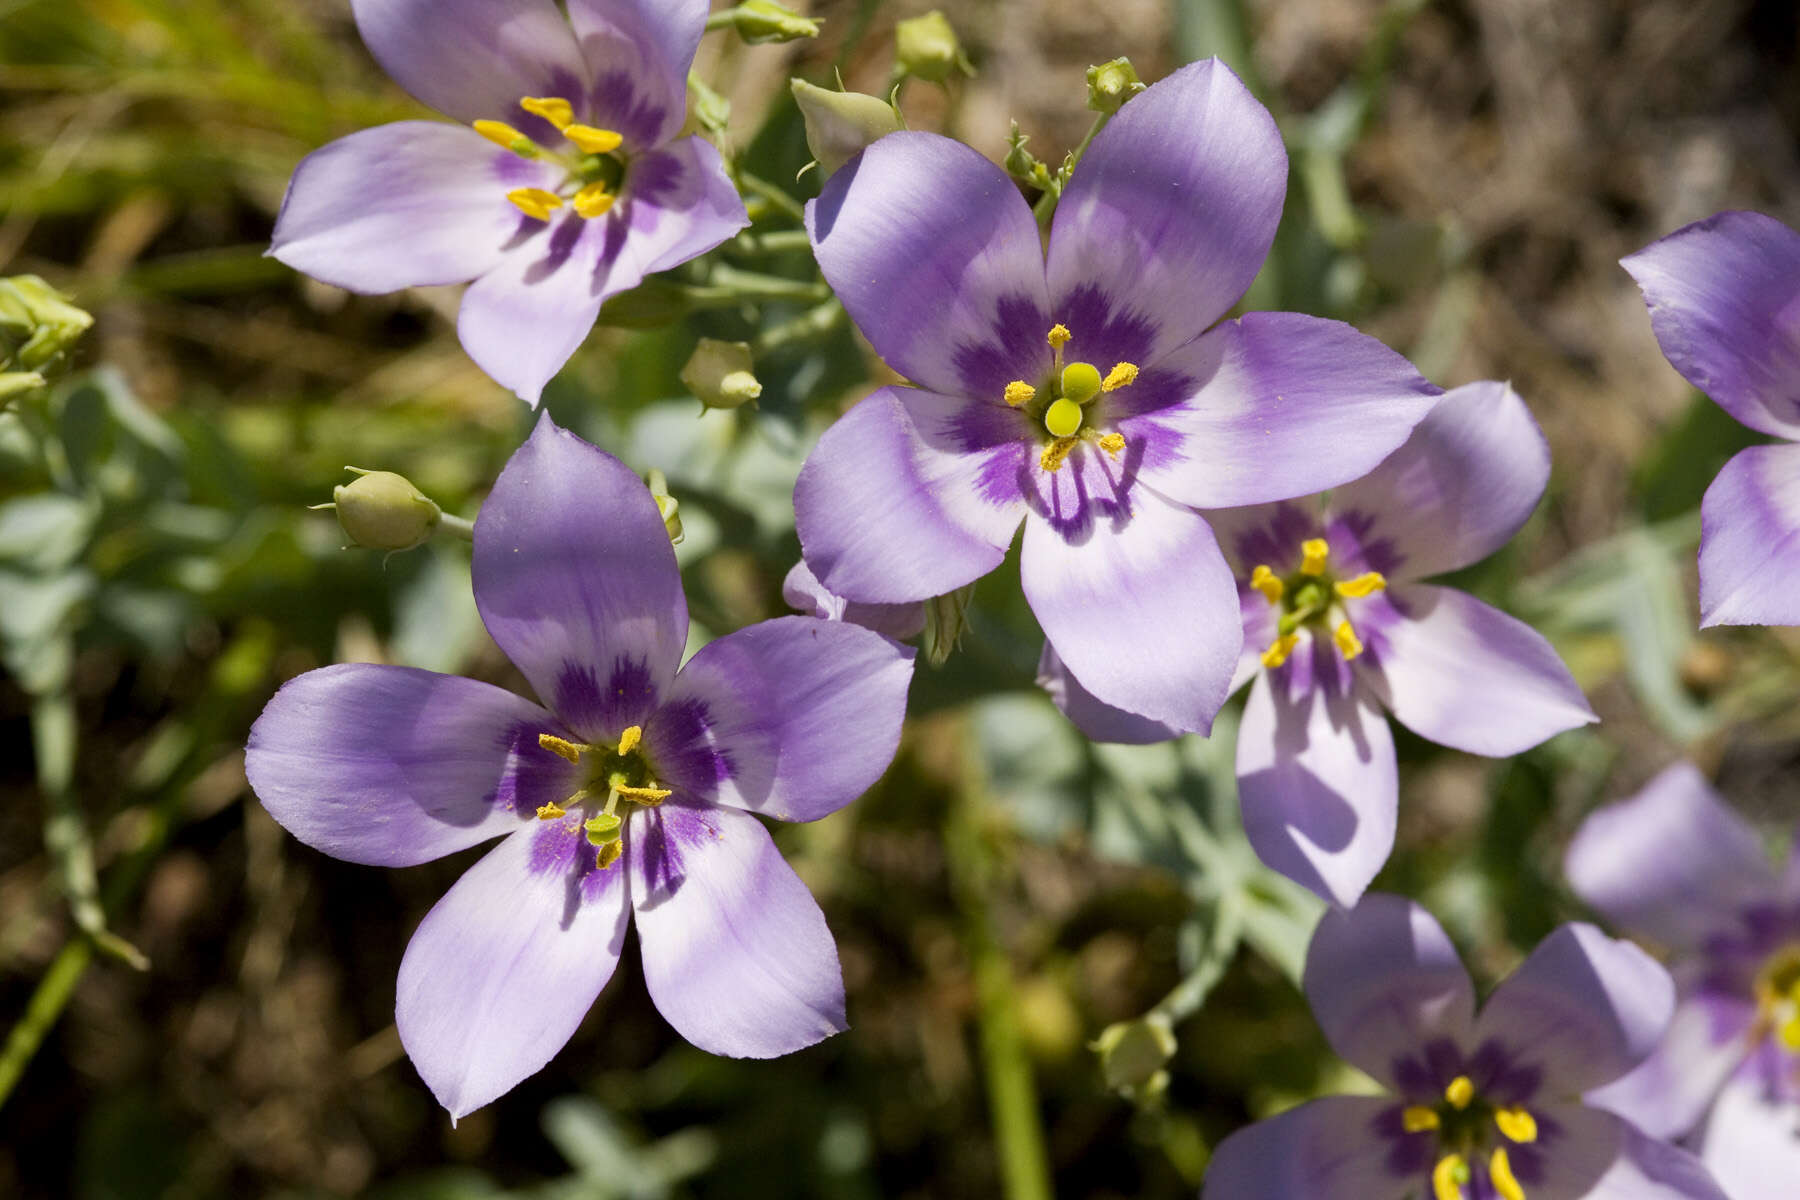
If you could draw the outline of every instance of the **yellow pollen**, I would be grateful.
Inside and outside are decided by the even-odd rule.
[[[603,844],[598,848],[596,863],[598,869],[604,870],[612,866],[621,857],[623,849],[623,840],[614,840]]]
[[[1281,602],[1285,589],[1282,580],[1276,576],[1266,564],[1259,564],[1254,568],[1250,581],[1250,586],[1263,594],[1270,605],[1277,605]]]
[[[1361,598],[1386,588],[1385,578],[1378,572],[1371,571],[1350,580],[1337,582],[1334,586],[1335,591],[1340,597]]]
[[[625,728],[620,735],[618,744],[617,753],[622,756],[630,753],[640,744],[642,737],[642,727],[637,725],[632,725]]]
[[[554,802],[550,802],[538,807],[535,815],[541,820],[549,820],[559,818],[566,815],[566,810]]]
[[[1054,473],[1062,467],[1075,446],[1079,444],[1079,439],[1074,437],[1060,437],[1044,448],[1040,456],[1040,468],[1047,472]]]
[[[1110,455],[1116,456],[1125,449],[1126,442],[1123,436],[1115,431],[1102,435],[1098,440],[1098,445]]]
[[[1103,380],[1102,387],[1103,392],[1111,392],[1134,383],[1139,373],[1139,368],[1134,364],[1127,362],[1118,362]]]
[[[1364,647],[1347,619],[1339,623],[1333,633],[1333,641],[1346,661],[1353,660],[1363,652]]]
[[[525,97],[520,100],[520,107],[526,111],[541,117],[550,123],[560,131],[567,129],[573,119],[573,109],[571,103],[566,99],[551,97],[541,98]]]
[[[1059,351],[1072,339],[1072,334],[1064,325],[1057,323],[1047,332],[1047,342],[1055,350]]]
[[[1495,1190],[1505,1200],[1525,1200],[1526,1193],[1512,1172],[1509,1157],[1504,1147],[1496,1147],[1492,1153],[1489,1164],[1489,1176]]]
[[[1010,406],[1019,407],[1027,403],[1035,397],[1036,393],[1035,387],[1021,380],[1016,380],[1007,384],[1004,393],[1005,402]]]
[[[528,146],[532,145],[529,138],[513,127],[503,122],[491,120],[478,120],[472,123],[474,130],[485,138],[504,148],[515,149],[521,141]]]
[[[606,154],[618,149],[623,139],[620,133],[583,124],[568,124],[559,127],[566,138],[586,153],[595,154]]]
[[[1299,640],[1298,634],[1290,633],[1278,637],[1260,656],[1264,666],[1269,669],[1276,669],[1283,665]]]
[[[1329,554],[1329,544],[1324,538],[1313,538],[1302,542],[1302,558],[1301,573],[1311,576],[1318,576],[1323,573]]]
[[[1431,1178],[1434,1196],[1434,1200],[1462,1200],[1464,1194],[1461,1186],[1469,1180],[1468,1166],[1460,1155],[1450,1154],[1440,1159],[1434,1167]]]
[[[572,206],[579,216],[585,219],[596,218],[605,214],[613,207],[616,197],[608,191],[603,183],[595,182],[587,185],[580,189],[571,200]]]
[[[1079,405],[1087,403],[1100,393],[1102,382],[1098,369],[1091,363],[1079,361],[1070,363],[1062,370],[1060,378],[1063,397]]]
[[[659,804],[673,793],[670,789],[614,785],[611,790],[619,796],[641,804],[653,806]]]
[[[1404,1109],[1401,1115],[1403,1129],[1408,1133],[1415,1133],[1439,1129],[1441,1123],[1438,1115],[1432,1108],[1415,1105]]]
[[[1044,419],[1045,428],[1053,436],[1059,439],[1072,438],[1081,427],[1083,416],[1079,403],[1064,396],[1052,403],[1045,412]]]
[[[562,199],[554,193],[540,188],[528,188],[515,189],[507,193],[507,199],[528,216],[538,220],[547,220],[552,212],[561,207]]]
[[[572,763],[579,763],[582,747],[554,735],[546,733],[539,735],[539,747],[556,754]]]
[[[1475,1097],[1475,1089],[1471,1079],[1466,1074],[1453,1079],[1445,1090],[1445,1099],[1455,1108],[1459,1110],[1466,1109]]]
[[[1525,1144],[1535,1142],[1538,1135],[1538,1128],[1534,1117],[1521,1106],[1496,1109],[1494,1116],[1495,1122],[1501,1133],[1514,1143]]]

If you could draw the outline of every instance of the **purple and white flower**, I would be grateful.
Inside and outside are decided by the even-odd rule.
[[[1444,930],[1426,910],[1400,897],[1376,893],[1349,910],[1329,911],[1312,938],[1304,973],[1305,994],[1326,1037],[1338,1054],[1385,1086],[1393,1095],[1320,1098],[1239,1131],[1220,1144],[1206,1175],[1203,1200],[1582,1200],[1726,1200],[1704,1167],[1687,1152],[1652,1139],[1617,1115],[1586,1104],[1583,1094],[1632,1070],[1652,1049],[1671,1018],[1675,990],[1665,970],[1639,949],[1581,923],[1557,928],[1477,1009],[1473,986]]]
[[[1590,814],[1569,846],[1565,866],[1573,889],[1628,934],[1657,943],[1671,952],[1679,1003],[1669,1032],[1655,1053],[1635,1071],[1591,1096],[1592,1102],[1622,1114],[1656,1137],[1693,1136],[1703,1159],[1733,1200],[1772,1200],[1800,1195],[1800,840],[1784,872],[1775,871],[1757,834],[1722,801],[1694,766],[1680,762],[1661,773],[1637,795]]]
[[[353,0],[354,15],[368,49],[395,80],[421,102],[463,124],[408,120],[354,133],[310,154],[296,169],[275,228],[271,254],[296,269],[352,291],[370,293],[470,281],[457,322],[462,345],[483,371],[530,403],[588,335],[604,299],[713,248],[748,224],[744,207],[714,148],[697,136],[677,138],[686,116],[686,78],[707,18],[708,0],[566,0],[567,16],[554,0]]]
[[[1644,293],[1656,337],[1665,357],[1684,377],[1743,425],[1783,441],[1742,450],[1724,466],[1703,497],[1699,564],[1701,625],[1800,625],[1800,443],[1800,374],[1800,232],[1755,211],[1726,211],[1683,228],[1620,260]]]
[[[1398,793],[1396,756],[1384,709],[1424,738],[1473,753],[1505,758],[1596,718],[1549,642],[1530,627],[1460,591],[1417,581],[1485,559],[1512,537],[1534,509],[1549,479],[1549,450],[1528,409],[1507,385],[1484,381],[1448,392],[1400,449],[1363,478],[1323,497],[1206,514],[1237,577],[1244,643],[1232,689],[1254,680],[1237,738],[1237,779],[1246,834],[1265,863],[1339,905],[1353,904],[1387,860],[1394,842]],[[1146,721],[1097,701],[1046,647],[1039,680],[1080,729],[1098,740],[1153,743],[1179,734],[1179,728]]]
[[[899,603],[950,593],[998,566],[1022,521],[1022,588],[1050,642],[1086,690],[1121,709],[1186,730],[1206,730],[1225,697],[1242,641],[1230,572],[1201,509],[1270,501],[1340,484],[1370,469],[1402,442],[1439,393],[1397,354],[1341,323],[1288,313],[1255,313],[1219,322],[1252,281],[1273,239],[1286,187],[1286,156],[1273,119],[1223,63],[1211,59],[1182,68],[1132,99],[1093,141],[1063,192],[1045,248],[1030,208],[1006,173],[963,144],[923,132],[884,136],[831,177],[808,210],[808,227],[822,271],[877,352],[915,386],[884,387],[860,402],[825,433],[800,473],[794,500],[805,557],[827,589],[856,602]]]
[[[859,626],[798,616],[764,622],[715,640],[682,665],[689,620],[675,557],[655,500],[625,465],[544,419],[502,472],[474,525],[474,597],[489,632],[544,702],[543,706],[483,682],[400,667],[349,663],[308,672],[283,686],[251,729],[246,766],[253,789],[272,816],[300,840],[337,858],[376,865],[411,866],[502,836],[423,919],[399,966],[397,1020],[401,1040],[428,1086],[454,1117],[483,1106],[538,1069],[568,1040],[617,965],[628,922],[635,916],[648,991],[663,1014],[689,1042],[717,1054],[766,1058],[802,1048],[844,1028],[844,995],[834,942],[815,900],[781,857],[757,815],[805,822],[834,812],[875,783],[897,747],[914,652]]]

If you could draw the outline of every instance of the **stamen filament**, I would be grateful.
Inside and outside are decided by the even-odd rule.
[[[1329,555],[1329,544],[1324,538],[1312,538],[1303,542],[1301,547],[1302,555],[1301,573],[1310,576],[1318,576],[1323,574]]]
[[[528,216],[538,220],[548,220],[551,213],[560,208],[563,202],[556,194],[540,188],[527,187],[512,190],[507,193],[507,199]]]
[[[1497,1126],[1502,1134],[1514,1143],[1525,1144],[1535,1142],[1538,1136],[1538,1128],[1534,1117],[1521,1106],[1495,1109],[1494,1118]]]
[[[583,124],[569,124],[560,127],[564,136],[585,152],[592,154],[607,154],[619,148],[623,140],[620,133]]]
[[[1005,402],[1011,407],[1019,407],[1031,401],[1036,395],[1036,388],[1021,380],[1016,380],[1007,384],[1004,393]]]
[[[1439,1129],[1441,1122],[1435,1109],[1420,1105],[1413,1105],[1404,1109],[1401,1115],[1403,1129],[1408,1133],[1416,1133]]]
[[[1139,368],[1134,364],[1127,362],[1119,362],[1109,371],[1102,384],[1102,391],[1109,393],[1134,383],[1139,373]]]
[[[579,763],[582,747],[552,734],[542,733],[538,739],[539,747],[556,754],[572,763]]]
[[[1334,586],[1335,592],[1340,596],[1350,598],[1362,598],[1378,591],[1384,590],[1386,586],[1385,578],[1378,572],[1370,571],[1350,580],[1337,582]]]
[[[520,100],[520,107],[526,111],[543,118],[560,131],[566,131],[573,119],[573,106],[567,99],[552,97],[537,98],[526,97]]]
[[[1509,1157],[1504,1147],[1496,1147],[1492,1153],[1489,1163],[1489,1176],[1494,1188],[1504,1200],[1525,1200],[1526,1193],[1511,1170]]]
[[[1063,348],[1071,340],[1072,335],[1068,329],[1058,322],[1047,332],[1047,341],[1053,352],[1053,368],[1059,377],[1063,369]]]
[[[1364,646],[1357,636],[1349,620],[1343,620],[1335,628],[1332,639],[1346,661],[1353,660],[1364,652]]]
[[[1270,606],[1279,605],[1285,592],[1283,581],[1275,575],[1267,564],[1259,564],[1254,568],[1250,581],[1250,587],[1262,593]]]

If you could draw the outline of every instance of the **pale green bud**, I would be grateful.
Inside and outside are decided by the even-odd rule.
[[[701,337],[691,357],[679,373],[679,378],[706,408],[731,410],[758,399],[763,387],[754,374],[754,360],[749,344]]]
[[[817,36],[820,30],[820,20],[802,16],[774,0],[745,0],[731,10],[733,26],[745,41],[754,44],[789,41]]]
[[[724,137],[730,123],[731,107],[729,100],[708,85],[695,73],[690,73],[687,83],[689,94],[689,120],[691,125],[710,134],[716,140]]]
[[[343,531],[353,544],[367,548],[388,551],[408,550],[426,541],[436,528],[442,515],[440,508],[402,475],[385,471],[368,471],[347,467],[360,476],[349,484],[336,487],[333,493],[333,505]]]
[[[653,469],[646,474],[646,483],[657,506],[672,544],[679,545],[685,537],[679,511],[679,501],[669,493],[666,477],[661,470]]]
[[[968,628],[967,611],[972,600],[974,588],[971,584],[942,596],[930,598],[925,602],[926,620],[923,645],[927,660],[933,666],[941,666],[957,647]]]
[[[1021,131],[1018,121],[1014,120],[1011,124],[1008,140],[1008,151],[1003,161],[1003,168],[1016,179],[1026,182],[1035,183],[1044,165],[1025,147],[1029,137]]]
[[[868,145],[902,127],[899,116],[890,103],[877,97],[861,93],[829,90],[796,78],[791,80],[791,90],[804,118],[808,148],[826,175],[833,173]]]
[[[1090,1046],[1100,1057],[1102,1070],[1107,1086],[1115,1090],[1133,1091],[1155,1087],[1157,1077],[1178,1049],[1168,1018],[1161,1013],[1153,1012],[1133,1020],[1116,1023],[1106,1028]]]
[[[1087,106],[1092,110],[1105,113],[1115,113],[1129,98],[1146,89],[1127,58],[1119,57],[1106,63],[1089,67],[1086,74],[1088,89]]]
[[[933,83],[943,83],[955,71],[972,76],[973,70],[949,21],[941,11],[933,10],[918,17],[900,21],[895,26],[897,63],[904,73]]]
[[[30,274],[0,279],[0,367],[10,371],[37,372],[53,364],[70,350],[78,338],[93,324],[93,316],[71,304],[42,278]]]

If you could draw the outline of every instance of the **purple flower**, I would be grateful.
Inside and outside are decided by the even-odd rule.
[[[474,680],[391,666],[344,664],[306,673],[281,688],[251,730],[246,772],[265,808],[298,839],[339,859],[385,866],[412,866],[506,834],[423,919],[400,964],[396,1023],[421,1076],[454,1117],[486,1104],[538,1069],[567,1041],[616,966],[630,916],[635,914],[647,988],[661,1012],[689,1042],[717,1054],[767,1058],[807,1046],[844,1028],[843,991],[834,943],[818,907],[753,814],[808,821],[838,810],[878,779],[897,749],[913,652],[858,626],[797,616],[756,624],[712,642],[681,665],[689,621],[676,562],[655,500],[623,464],[544,419],[502,472],[474,527],[474,596],[489,632],[548,707]]]
[[[1626,1116],[1657,1137],[1695,1135],[1704,1160],[1734,1200],[1772,1200],[1800,1195],[1800,841],[1784,873],[1775,872],[1756,834],[1719,799],[1696,768],[1683,762],[1665,770],[1636,796],[1598,810],[1585,820],[1569,847],[1565,867],[1574,890],[1627,933],[1659,943],[1673,953],[1678,1006],[1669,1032],[1653,1056],[1631,1074],[1590,1097],[1595,1103]]]
[[[1313,936],[1303,976],[1308,1001],[1332,1048],[1394,1095],[1320,1098],[1231,1135],[1219,1146],[1206,1175],[1203,1200],[1577,1200],[1724,1200],[1724,1195],[1692,1155],[1648,1137],[1619,1116],[1584,1104],[1582,1094],[1631,1070],[1649,1053],[1670,1019],[1674,988],[1666,972],[1642,951],[1584,924],[1565,924],[1549,936],[1493,993],[1477,1015],[1473,986],[1446,934],[1427,911],[1400,897],[1376,893],[1349,910],[1329,911]]]
[[[1745,426],[1791,443],[1800,442],[1800,235],[1768,215],[1730,210],[1688,226],[1621,260],[1644,293],[1656,337],[1667,360],[1690,382]],[[1800,445],[1778,444],[1745,448],[1727,463],[1704,495],[1699,565],[1701,624],[1800,624]]]
[[[421,102],[465,125],[408,120],[354,133],[309,155],[295,171],[275,229],[271,253],[294,268],[352,291],[378,293],[407,287],[474,281],[463,297],[457,328],[464,348],[483,370],[529,403],[583,341],[606,298],[715,247],[749,222],[715,149],[698,137],[676,138],[686,114],[686,76],[707,16],[707,0],[568,0],[566,18],[554,0],[352,0],[362,38],[388,73]]]
[[[1527,408],[1506,384],[1477,382],[1447,393],[1401,448],[1365,477],[1320,499],[1208,513],[1238,582],[1244,644],[1233,688],[1254,679],[1237,742],[1237,776],[1246,834],[1265,863],[1337,904],[1352,905],[1387,859],[1396,828],[1397,767],[1384,709],[1422,737],[1473,753],[1505,758],[1596,718],[1554,650],[1535,630],[1458,590],[1416,581],[1474,563],[1501,547],[1531,514],[1549,478],[1549,451]],[[1047,646],[1039,677],[1061,708],[1092,738],[1128,742],[1160,741],[1180,732],[1104,705],[1080,685]]]
[[[1213,59],[1183,68],[1131,100],[1094,140],[1062,196],[1045,251],[1030,209],[1009,177],[965,145],[921,132],[884,136],[830,178],[807,217],[820,267],[873,347],[916,386],[880,388],[827,430],[800,474],[794,499],[804,555],[829,591],[860,602],[909,602],[951,592],[998,566],[1021,523],[1023,591],[1051,643],[1085,688],[1114,706],[1186,730],[1206,729],[1224,700],[1241,643],[1231,576],[1201,509],[1267,501],[1340,484],[1370,469],[1403,440],[1438,394],[1404,359],[1343,324],[1287,313],[1254,313],[1215,325],[1250,284],[1272,241],[1285,189],[1286,159],[1274,121],[1227,68]]]
[[[873,604],[848,601],[824,588],[803,558],[790,569],[783,581],[783,598],[792,607],[822,619],[850,622],[900,640],[912,638],[923,631],[927,619],[923,603],[897,604]]]

